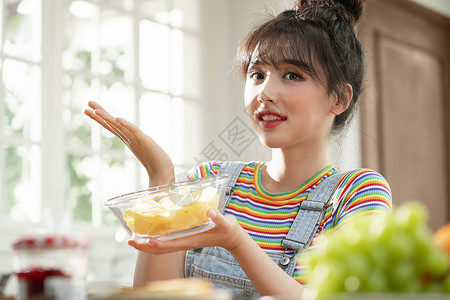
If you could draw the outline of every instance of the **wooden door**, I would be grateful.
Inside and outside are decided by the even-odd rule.
[[[361,128],[362,162],[363,166],[377,170],[386,177],[392,189],[394,206],[409,200],[422,201],[430,211],[429,225],[433,230],[450,221],[450,161],[449,157],[450,133],[449,127],[450,99],[450,20],[409,1],[376,0],[366,2],[366,9],[358,31],[365,50],[367,61],[367,73],[365,89],[361,102]]]

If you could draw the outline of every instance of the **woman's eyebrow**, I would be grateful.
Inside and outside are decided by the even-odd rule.
[[[262,64],[261,60],[257,59],[255,59],[251,61],[250,60],[249,67],[251,67],[255,65],[260,65]]]
[[[305,63],[301,61],[294,59],[286,59],[282,61],[281,64],[286,64],[293,65],[299,67],[304,67],[305,65]]]
[[[305,63],[302,61],[295,59],[284,59],[274,62],[274,66],[277,68],[278,68],[283,65],[290,65],[302,68],[306,67]],[[263,61],[260,59],[256,58],[249,62],[249,68],[255,65],[262,65],[267,63]]]

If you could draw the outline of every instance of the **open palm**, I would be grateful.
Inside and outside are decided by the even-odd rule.
[[[169,156],[154,140],[139,129],[138,127],[122,118],[117,118],[108,113],[104,108],[94,101],[90,101],[87,105],[91,108],[85,110],[84,113],[112,133],[122,140],[122,141],[134,154],[146,169],[149,177],[149,186],[154,186],[168,183],[174,180],[174,168],[172,160]]]

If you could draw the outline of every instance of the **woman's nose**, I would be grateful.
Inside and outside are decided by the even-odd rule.
[[[269,76],[272,74],[269,74],[266,78],[264,83],[260,86],[260,91],[257,97],[257,101],[260,103],[271,102],[276,102],[277,97],[278,93],[278,89],[280,88],[278,81],[277,83],[277,78],[273,78],[273,76]]]
[[[270,97],[269,97],[265,94],[264,90],[262,90],[257,97],[257,101],[260,103],[264,103],[269,101],[272,102],[273,102]]]

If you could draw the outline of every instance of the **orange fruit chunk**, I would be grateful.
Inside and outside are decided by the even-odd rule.
[[[182,195],[178,194],[171,198],[169,194],[158,201],[151,199],[143,199],[133,207],[125,211],[124,218],[129,228],[135,233],[141,235],[153,236],[175,232],[192,228],[209,221],[207,215],[208,209],[217,209],[219,202],[219,194],[216,188],[209,187],[202,190],[201,193],[194,193],[194,195]],[[180,190],[181,194],[184,191]],[[189,201],[182,201],[184,199]]]
[[[443,249],[447,254],[450,258],[450,222],[441,227],[436,231],[434,232],[433,237],[433,242],[436,246],[437,245]]]

